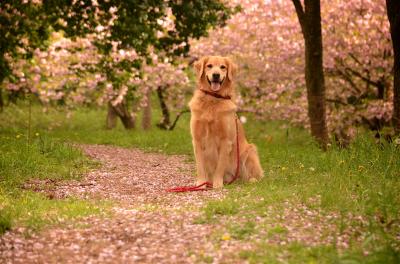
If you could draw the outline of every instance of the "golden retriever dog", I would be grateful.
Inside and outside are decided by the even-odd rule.
[[[236,114],[237,108],[235,102],[236,96],[236,92],[233,84],[237,67],[229,58],[217,56],[206,56],[197,61],[194,65],[197,75],[198,85],[193,97],[189,103],[191,114],[191,120],[190,125],[196,163],[197,173],[197,184],[208,182],[212,183],[214,189],[223,187],[224,182],[230,182],[235,177],[237,166],[237,139],[239,143],[239,155],[240,163],[239,178],[245,181],[256,181],[263,177],[263,173],[257,152],[256,146],[247,142],[245,136],[243,127]]]

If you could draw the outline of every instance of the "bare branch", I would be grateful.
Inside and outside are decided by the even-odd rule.
[[[360,73],[357,71],[356,71],[349,67],[346,67],[345,70],[349,72],[355,76],[359,77],[362,80],[368,84],[372,85],[379,88],[380,86],[381,88],[381,83],[374,81],[373,81],[370,79],[364,76]]]

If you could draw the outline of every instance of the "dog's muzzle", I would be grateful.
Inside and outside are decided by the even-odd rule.
[[[222,84],[225,78],[221,80],[220,79],[219,75],[217,76],[213,74],[213,77],[211,81],[210,81],[207,76],[207,79],[209,84],[212,91],[216,92],[216,91],[220,90]]]

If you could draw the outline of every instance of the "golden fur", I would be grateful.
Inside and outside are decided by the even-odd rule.
[[[208,181],[212,183],[214,188],[222,188],[224,181],[227,182],[235,175],[237,163],[236,150],[236,128],[235,123],[237,107],[235,103],[235,90],[233,86],[233,82],[237,67],[229,58],[216,56],[208,56],[202,58],[194,64],[198,80],[198,85],[193,97],[189,103],[191,111],[191,120],[190,124],[197,169],[197,182],[198,184]],[[248,143],[245,137],[244,130],[242,124],[238,120],[238,130],[240,153],[240,178],[245,181],[255,181],[263,177],[263,171],[260,165],[259,159],[255,145]],[[230,96],[232,100],[221,99],[205,93],[199,89],[217,93],[222,96]],[[219,82],[213,82],[215,76],[219,76]]]

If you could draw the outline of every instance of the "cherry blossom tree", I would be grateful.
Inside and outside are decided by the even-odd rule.
[[[154,53],[149,54],[148,63],[142,64],[140,70],[134,67],[130,68],[129,71],[116,67],[112,70],[112,66],[122,62],[126,63],[138,60],[145,61],[146,59],[133,51],[117,50],[116,45],[112,48],[109,64],[110,71],[108,77],[99,70],[97,65],[104,62],[104,57],[93,44],[94,36],[83,38],[78,38],[73,41],[64,37],[61,33],[54,32],[49,40],[52,44],[44,51],[36,49],[31,60],[17,60],[10,64],[14,74],[17,78],[17,83],[7,79],[4,84],[7,91],[14,92],[31,93],[36,94],[43,104],[49,104],[53,102],[62,103],[70,107],[86,104],[112,105],[116,111],[126,111],[126,113],[116,113],[113,117],[108,116],[107,123],[111,128],[116,125],[116,116],[123,116],[135,115],[139,109],[145,109],[150,106],[149,96],[153,92],[161,93],[160,102],[165,114],[160,126],[167,129],[171,124],[169,119],[170,110],[184,108],[185,94],[191,90],[188,85],[189,80],[184,70],[187,66],[173,62],[166,57],[161,57]],[[125,110],[126,97],[135,99],[134,111]],[[125,119],[121,118],[124,125],[133,128],[135,124],[130,118]],[[119,89],[113,88],[114,84],[119,85]]]
[[[177,64],[166,57],[160,57],[153,53],[151,64],[143,66],[143,79],[141,77],[139,86],[147,91],[156,91],[162,113],[162,119],[159,123],[158,126],[163,129],[167,129],[171,128],[171,118],[170,113],[171,109],[177,110],[178,109],[184,109],[186,100],[185,99],[192,90],[193,83],[189,79],[184,69],[188,67],[183,63]],[[143,98],[146,100],[141,103],[147,106],[150,102],[147,98]]]
[[[2,108],[4,104],[3,99],[3,89],[1,85],[5,78],[11,75],[12,71],[10,65],[10,58],[14,58],[18,57],[22,59],[31,57],[33,52],[36,48],[45,46],[44,40],[48,38],[50,25],[57,22],[57,13],[51,5],[44,4],[38,0],[34,1],[22,0],[5,0],[0,2],[0,77],[0,108]],[[45,15],[44,9],[47,11],[49,15]]]
[[[31,93],[36,95],[44,105],[53,102],[57,102],[65,105],[90,104],[95,100],[95,94],[99,84],[105,80],[105,77],[98,73],[87,71],[87,65],[95,65],[99,60],[99,55],[96,49],[87,38],[78,38],[74,41],[63,37],[62,34],[54,32],[49,39],[50,44],[46,50],[35,49],[31,59],[27,60],[18,59],[14,60],[10,59],[10,64],[13,76],[17,77],[14,80],[10,78],[6,79],[3,85],[7,91],[25,93]]]
[[[333,1],[332,4],[339,10],[350,10],[341,14],[328,9],[323,15],[324,33],[328,43],[333,43],[326,50],[325,70],[327,75],[328,87],[334,87],[327,90],[327,97],[329,105],[330,116],[329,120],[331,129],[341,138],[348,138],[354,135],[356,125],[362,125],[372,130],[379,130],[390,124],[392,113],[392,105],[393,88],[391,82],[392,78],[390,62],[393,55],[391,51],[389,28],[385,14],[385,7],[381,2],[363,0],[365,1]],[[334,22],[340,19],[341,23]]]

